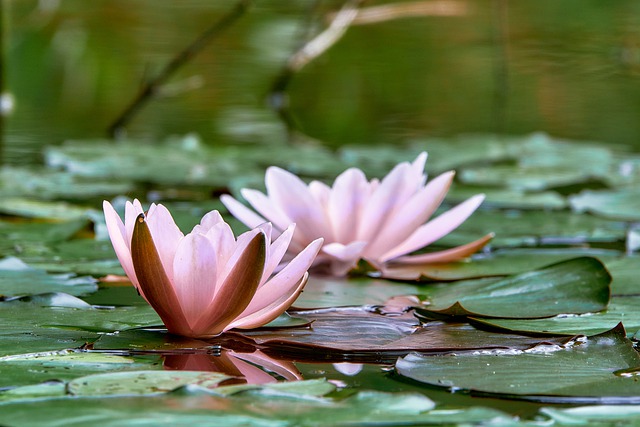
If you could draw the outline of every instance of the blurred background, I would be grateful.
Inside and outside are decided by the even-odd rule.
[[[542,131],[559,138],[589,140],[640,148],[640,4],[637,0],[538,0],[534,2],[501,0],[350,1],[290,0],[221,1],[201,0],[2,0],[1,88],[3,93],[2,140],[5,164],[36,164],[42,161],[42,147],[73,139],[87,140],[113,136],[113,125],[146,84],[151,81],[184,49],[226,18],[228,23],[154,89],[154,95],[120,126],[116,135],[152,142],[174,135],[197,133],[205,145],[279,144],[303,137],[335,149],[345,144],[375,145],[404,143],[415,138],[444,137],[469,133],[520,134]],[[325,50],[279,80],[294,54],[334,22],[334,39]],[[347,8],[360,10],[345,23],[336,18],[336,13]]]

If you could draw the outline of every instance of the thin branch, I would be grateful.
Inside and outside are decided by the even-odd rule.
[[[147,81],[138,94],[129,105],[108,128],[108,132],[111,137],[116,137],[121,134],[126,126],[137,112],[141,109],[143,105],[156,95],[161,87],[176,71],[190,60],[196,55],[209,43],[217,36],[229,27],[245,13],[250,5],[251,0],[240,0],[233,9],[210,27],[193,42],[173,58],[160,72],[157,76]]]
[[[269,104],[278,114],[287,126],[290,132],[294,127],[293,120],[288,111],[288,102],[286,90],[290,82],[294,75],[310,62],[321,55],[343,37],[349,27],[357,15],[359,6],[367,0],[347,0],[342,7],[334,16],[327,28],[318,34],[290,56],[280,73],[275,79],[272,85],[268,98]]]

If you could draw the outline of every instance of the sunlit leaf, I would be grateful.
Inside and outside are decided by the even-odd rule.
[[[636,221],[640,220],[640,190],[635,187],[612,190],[601,190],[597,191],[589,190],[585,190],[576,195],[570,196],[569,200],[573,210],[577,212],[588,212],[614,219]]]

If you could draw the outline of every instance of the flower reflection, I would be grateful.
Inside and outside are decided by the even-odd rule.
[[[390,264],[409,265],[450,262],[469,256],[483,247],[492,237],[492,233],[465,245],[445,250],[416,255],[411,253],[422,249],[445,236],[462,224],[482,203],[484,195],[476,195],[434,218],[430,219],[445,197],[454,177],[454,171],[446,172],[427,182],[424,170],[427,155],[424,151],[412,162],[399,163],[383,180],[368,180],[360,169],[350,168],[338,176],[331,187],[319,181],[313,181],[307,185],[298,177],[280,168],[270,166],[265,175],[267,194],[251,189],[243,189],[241,193],[256,212],[226,194],[220,198],[230,212],[247,226],[255,227],[269,219],[278,231],[284,231],[292,223],[296,223],[296,229],[288,251],[294,255],[318,237],[324,238],[324,245],[314,263],[314,267],[323,267],[334,275],[341,276],[355,268],[361,258],[380,271]]]
[[[250,353],[238,352],[231,350],[222,350],[218,356],[206,353],[178,354],[165,354],[163,367],[168,370],[184,370],[218,372],[237,378],[238,383],[255,384],[262,384],[276,382],[280,379],[290,381],[303,380],[302,376],[293,362],[277,360],[268,356],[259,350]]]

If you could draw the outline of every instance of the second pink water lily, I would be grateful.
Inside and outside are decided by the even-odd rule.
[[[124,223],[110,203],[105,201],[103,207],[109,235],[117,256],[125,272],[142,297],[155,309],[171,333],[197,338],[211,337],[233,328],[247,329],[262,326],[282,314],[300,294],[307,280],[307,272],[322,244],[322,238],[308,243],[294,259],[272,276],[286,252],[294,232],[294,225],[289,226],[271,243],[271,224],[263,224],[235,238],[231,229],[216,210],[206,214],[190,233],[184,235],[177,226],[168,210],[162,205],[153,204],[145,214],[139,201],[126,202]]]
[[[492,233],[465,245],[445,250],[415,255],[410,254],[428,246],[457,228],[477,209],[484,199],[484,194],[476,195],[436,217],[431,218],[444,199],[454,178],[454,171],[446,172],[427,182],[424,172],[427,155],[424,151],[412,163],[402,162],[381,180],[368,180],[360,169],[351,168],[339,175],[331,186],[318,181],[312,181],[308,185],[295,175],[277,167],[268,167],[265,179],[267,194],[251,189],[242,189],[241,194],[256,211],[250,209],[232,197],[225,195],[221,199],[230,212],[247,226],[254,227],[268,220],[280,231],[284,231],[290,223],[296,223],[297,227],[290,248],[291,253],[299,252],[310,242],[319,237],[324,238],[324,246],[313,265],[326,268],[331,274],[341,276],[353,269],[362,258],[380,271],[390,264],[422,264],[450,262],[469,256],[483,247],[491,239]]]

